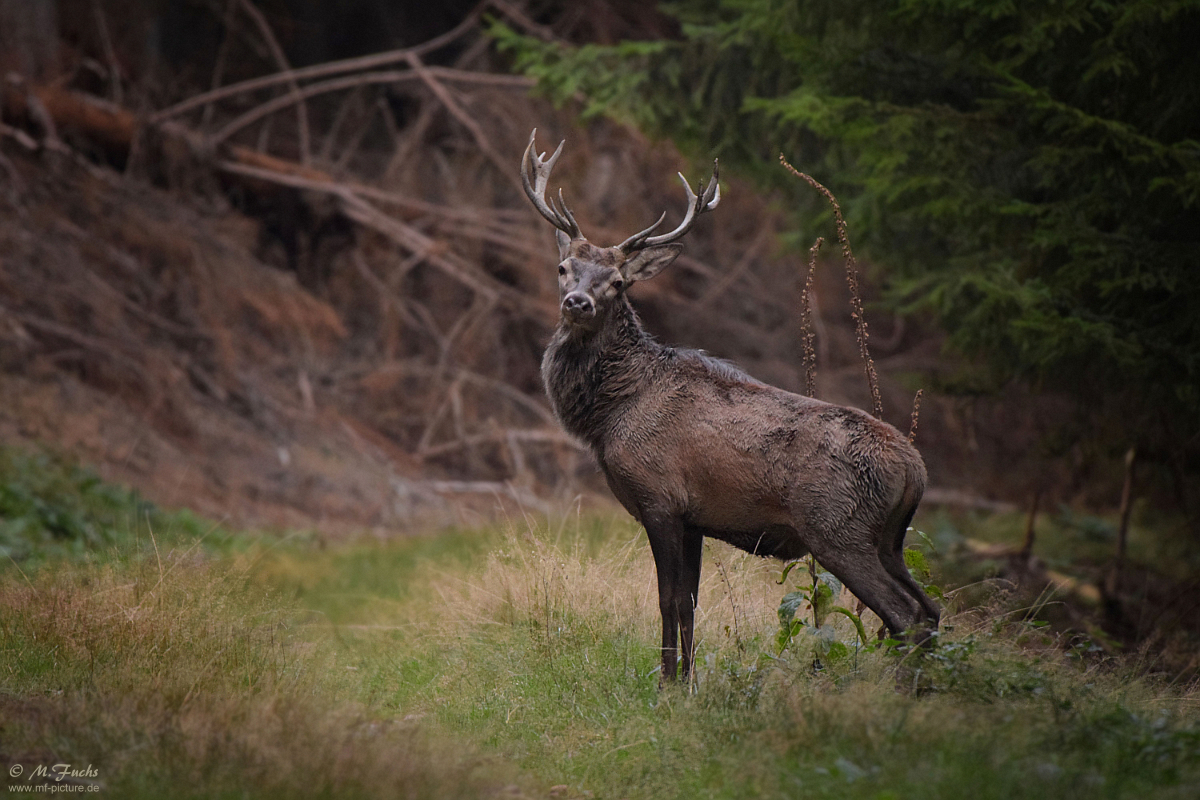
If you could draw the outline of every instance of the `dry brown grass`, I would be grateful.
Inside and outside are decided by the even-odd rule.
[[[624,520],[609,524],[616,534],[598,542],[579,534],[529,523],[510,526],[503,546],[487,556],[485,566],[468,574],[431,577],[429,616],[405,606],[404,619],[429,619],[437,635],[454,638],[466,627],[521,625],[546,632],[584,626],[591,639],[627,638],[656,648],[662,630],[654,561],[643,530]],[[779,625],[776,610],[783,595],[792,589],[778,584],[782,562],[757,557],[715,540],[706,540],[696,619],[697,648],[701,656],[745,658],[748,641],[770,642]],[[842,637],[853,637],[853,628],[847,620],[830,619]],[[866,611],[867,625],[879,625],[874,615]]]
[[[415,721],[392,717],[357,701],[356,666],[329,641],[295,625],[297,609],[250,580],[244,567],[219,567],[198,559],[171,554],[161,565],[153,557],[132,571],[119,566],[46,570],[26,583],[11,572],[0,586],[0,640],[4,652],[0,712],[6,763],[94,764],[103,788],[120,796],[207,796],[234,791],[292,797],[330,796],[479,797],[501,792],[516,775],[510,767],[485,760],[458,742],[452,745],[431,736]]]

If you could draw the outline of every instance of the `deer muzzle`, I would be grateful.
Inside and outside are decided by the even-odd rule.
[[[567,294],[562,301],[561,308],[562,313],[569,321],[579,323],[595,318],[596,310],[594,301],[586,293],[574,291]]]

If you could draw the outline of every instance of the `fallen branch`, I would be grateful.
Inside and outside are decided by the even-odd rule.
[[[365,73],[309,85],[299,89],[293,93],[275,98],[251,109],[227,123],[210,138],[215,143],[222,143],[237,133],[262,119],[305,100],[319,95],[371,85],[389,85],[426,80],[423,76],[414,70],[394,71]],[[470,72],[443,67],[422,67],[429,74],[425,77],[526,89],[533,85],[533,80],[518,76],[504,76]]]
[[[474,26],[480,13],[489,3],[485,0],[465,17],[458,26],[444,34],[419,45],[412,47],[311,66],[251,79],[199,94],[150,116],[150,123],[158,123],[180,115],[206,104],[260,89],[269,88],[285,83],[351,72],[374,69],[405,61],[410,53],[420,55],[436,50],[460,37]]]
[[[543,316],[546,310],[523,294],[447,254],[445,246],[399,220],[384,213],[359,196],[354,186],[326,179],[323,173],[245,149],[238,152],[239,157],[260,162],[270,161],[277,169],[252,166],[234,161],[218,161],[213,165],[222,171],[290,187],[328,193],[339,200],[342,213],[348,218],[379,233],[409,252],[420,253],[425,261],[473,291],[491,300],[502,299],[508,304],[532,316]]]
[[[505,430],[481,434],[470,435],[451,441],[427,447],[417,452],[417,456],[423,459],[428,459],[484,444],[494,443],[499,444],[509,441],[546,444],[564,445],[583,453],[589,452],[570,437],[555,430],[534,430]]]
[[[508,159],[501,156],[492,145],[490,140],[477,123],[457,102],[425,66],[417,55],[410,53],[407,58],[408,63],[435,96],[453,117],[469,131],[480,149],[504,176],[508,177],[518,189],[523,189],[522,183],[514,174]]]
[[[993,512],[998,513],[1010,513],[1019,510],[1015,504],[1003,501],[992,500],[960,490],[935,487],[930,487],[925,490],[922,499],[924,503],[929,504],[954,506]]]
[[[279,67],[280,73],[287,76],[286,82],[293,97],[299,95],[300,87],[292,72],[290,65],[269,24],[259,9],[249,0],[241,0],[241,7],[257,26],[268,48]],[[310,158],[310,137],[306,105],[302,97],[295,101],[297,115],[298,143],[301,163],[308,165]]]
[[[227,158],[215,162],[212,166],[224,172],[269,183],[330,194],[339,200],[342,212],[350,219],[381,234],[409,252],[418,253],[430,264],[472,290],[494,300],[499,299],[531,316],[542,316],[546,310],[523,294],[447,253],[445,246],[370,204],[368,198],[410,209],[420,213],[433,213],[465,222],[480,222],[480,211],[455,210],[364,185],[337,181],[323,171],[240,146],[224,148]],[[6,110],[18,116],[28,113],[30,98],[38,100],[51,121],[61,127],[76,127],[107,148],[127,154],[136,136],[138,121],[132,113],[111,103],[83,94],[51,86],[33,88],[30,92],[7,91],[4,95]],[[183,139],[189,150],[196,153],[213,152],[211,140],[176,123],[165,123],[158,127],[166,136]],[[493,241],[525,254],[533,253],[500,233],[480,230],[474,238]],[[494,214],[497,221],[506,215]]]
[[[548,425],[557,427],[558,423],[548,408],[509,384],[477,373],[461,367],[451,369],[451,376],[468,384],[472,384],[490,391],[495,391],[536,416]],[[369,375],[384,375],[394,372],[404,375],[432,378],[440,378],[445,374],[445,370],[425,365],[401,363],[393,363],[374,370]]]

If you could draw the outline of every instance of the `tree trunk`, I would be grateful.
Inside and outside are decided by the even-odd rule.
[[[1125,459],[1125,475],[1121,497],[1119,515],[1119,525],[1117,533],[1116,551],[1111,569],[1108,576],[1106,590],[1110,597],[1115,598],[1119,595],[1123,575],[1127,546],[1128,527],[1131,512],[1135,464],[1136,460],[1136,446],[1132,446],[1126,454]]]

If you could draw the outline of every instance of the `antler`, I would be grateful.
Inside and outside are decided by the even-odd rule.
[[[679,176],[688,195],[688,208],[684,218],[678,227],[669,233],[656,236],[649,236],[665,219],[665,213],[651,226],[625,240],[618,247],[627,254],[644,248],[673,242],[681,238],[689,231],[698,215],[715,208],[720,200],[720,192],[718,180],[718,162],[714,159],[714,167],[711,179],[706,189],[702,181],[699,186],[699,195],[693,193],[687,180],[680,172]]]
[[[560,188],[557,206],[552,196],[547,204],[545,193],[551,172],[562,151],[565,139],[547,160],[544,153],[538,156],[535,147],[536,127],[531,134],[528,146],[522,160],[521,177],[526,194],[542,216],[573,239],[582,237],[578,224],[566,204]]]

